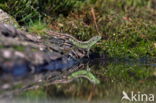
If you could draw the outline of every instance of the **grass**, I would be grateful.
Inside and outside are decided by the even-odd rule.
[[[41,17],[43,19],[45,17],[47,18],[52,16],[52,17],[56,18],[60,15],[62,15],[67,16],[73,9],[78,7],[81,3],[83,0],[51,0],[37,0],[33,1],[27,0],[1,0],[0,3],[0,8],[1,8],[5,11],[6,11],[10,14],[15,18],[16,18],[21,25],[24,25],[33,20],[34,21],[38,19],[38,17]],[[47,20],[46,18],[45,20]]]
[[[45,35],[45,33],[48,27],[47,28],[47,24],[44,23],[39,20],[40,21],[31,22],[28,27],[29,32],[39,35]]]

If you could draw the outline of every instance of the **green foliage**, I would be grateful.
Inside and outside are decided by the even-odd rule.
[[[24,92],[19,96],[26,98],[28,98],[29,100],[33,99],[31,100],[39,100],[47,97],[47,95],[45,91],[41,88],[40,89],[34,90],[29,90]]]
[[[7,1],[8,0],[1,0],[0,3],[3,3]]]
[[[40,17],[47,17],[49,16],[56,17],[61,14],[64,14],[62,15],[67,16],[77,5],[77,4],[81,2],[82,1],[76,0],[45,0],[4,0],[0,1],[0,8],[1,8],[6,11],[10,14],[15,17],[20,24],[24,24],[33,20],[35,20],[39,18]]]
[[[144,6],[150,7],[151,6],[150,3],[151,5],[151,0],[88,0],[88,4],[90,4],[101,7],[106,8],[112,6],[110,7],[120,8],[124,8],[122,9],[132,7],[138,7],[136,8],[141,7],[146,7]]]
[[[29,32],[40,35],[44,35],[46,30],[47,30],[47,25],[39,20],[40,21],[37,21],[29,23],[29,24],[28,28]]]
[[[35,0],[34,2],[34,6],[39,7],[39,8],[38,10],[42,12],[43,12],[48,15],[52,15],[55,16],[53,15],[59,16],[57,15],[62,14],[66,16],[66,14],[67,16],[69,12],[74,9],[75,5],[79,2],[81,1],[77,0],[62,0],[64,1],[60,0]]]
[[[153,72],[152,68],[148,67],[142,65],[142,66],[133,61],[133,62],[134,64],[129,65],[131,64],[118,63],[120,64],[116,63],[114,63],[110,64],[107,68],[109,68],[109,69],[106,73],[106,75],[113,79],[115,79],[117,82],[117,78],[120,81],[134,82],[135,81],[141,80],[145,80],[151,77],[152,76],[152,72]]]
[[[41,15],[40,14],[34,7],[33,9],[32,2],[29,0],[7,0],[7,1],[0,5],[1,8],[6,11],[11,15],[16,18],[17,21],[21,24],[28,22],[33,19],[37,18]]]

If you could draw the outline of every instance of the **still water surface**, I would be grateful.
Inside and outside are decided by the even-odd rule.
[[[0,93],[2,103],[15,102],[24,103],[28,103],[32,102],[37,103],[79,103],[79,102],[84,103],[120,103],[123,95],[124,90],[130,98],[132,92],[138,95],[145,94],[148,96],[151,94],[155,96],[155,103],[156,103],[156,59],[147,58],[133,59],[115,59],[107,60],[99,59],[91,60],[80,63],[72,67],[71,69],[62,71],[56,71],[43,73],[33,74],[29,74],[29,76],[13,79],[10,75],[9,80],[5,78],[0,82],[1,86]]]

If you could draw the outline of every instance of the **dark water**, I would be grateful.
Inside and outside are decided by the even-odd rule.
[[[127,94],[131,100],[132,93],[136,95],[136,99],[142,103],[148,103],[151,95],[155,96],[154,97],[154,101],[151,103],[156,103],[156,59],[147,58],[133,59],[124,59],[114,58],[116,59],[106,60],[102,59],[86,60],[82,62],[75,65],[74,62],[66,63],[69,65],[63,65],[67,69],[63,70],[47,71],[43,73],[31,74],[28,76],[16,79],[12,79],[12,75],[0,81],[1,87],[1,100],[2,102],[6,102],[11,101],[11,102],[28,103],[32,102],[39,103],[47,102],[48,103],[80,103],[78,102],[85,103],[120,103],[123,96],[123,92],[127,93]],[[61,64],[57,65],[56,63],[52,65],[56,67],[61,68]],[[129,103],[128,100],[123,100],[122,103]],[[130,103],[136,102],[133,99]],[[46,66],[46,68],[52,68],[50,66]],[[140,97],[143,95],[147,95],[142,98]]]

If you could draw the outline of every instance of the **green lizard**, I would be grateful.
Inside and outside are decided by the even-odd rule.
[[[90,71],[84,70],[80,70],[76,72],[75,72],[68,76],[68,78],[69,80],[75,78],[82,77],[86,78],[90,81],[95,84],[99,84],[100,82],[101,81],[97,79]]]
[[[90,39],[90,40],[82,42],[83,41],[80,41],[73,37],[69,38],[69,42],[70,41],[76,46],[80,48],[87,49],[87,54],[89,58],[89,56],[90,48],[100,40],[101,40],[102,37],[100,36],[95,36]]]

